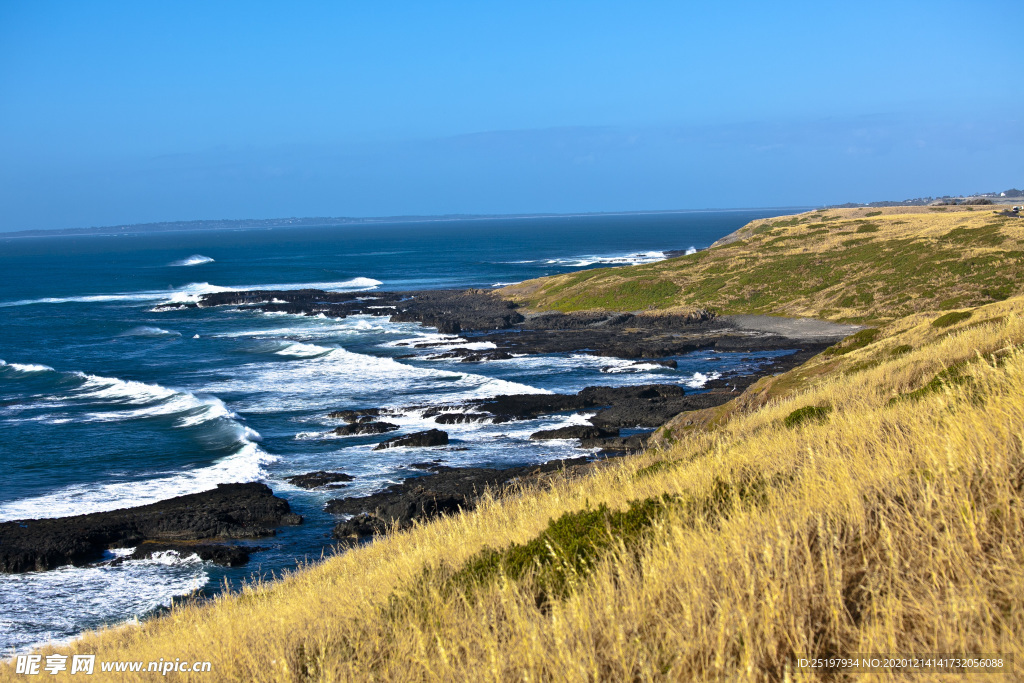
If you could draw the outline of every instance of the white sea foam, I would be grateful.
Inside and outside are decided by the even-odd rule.
[[[609,365],[601,368],[602,372],[615,374],[620,373],[632,373],[656,371],[666,369],[665,366],[653,363],[647,363],[631,361],[624,361],[620,359],[608,359],[613,362]]]
[[[684,382],[684,385],[690,388],[699,389],[703,387],[708,381],[719,379],[722,375],[718,372],[712,372],[708,375],[700,372],[695,372],[692,377]]]
[[[320,346],[313,344],[294,342],[275,352],[277,355],[288,356],[299,358],[315,358],[330,353],[333,349],[329,347]]]
[[[421,332],[417,331],[414,337],[404,338],[380,344],[383,348],[415,347],[420,344],[430,344],[434,345],[443,344],[459,344],[469,342],[466,339],[453,335],[437,333]]]
[[[597,264],[606,265],[636,265],[656,262],[667,259],[667,255],[661,251],[648,251],[625,254],[605,255],[583,255],[571,257],[563,257],[539,260],[523,260],[506,262],[512,264],[543,263],[547,265],[555,265],[573,267],[584,267]]]
[[[246,443],[234,453],[209,466],[142,480],[71,485],[47,494],[0,503],[0,521],[36,518],[52,518],[140,506],[183,495],[210,490],[223,483],[259,481],[267,476],[263,466],[278,459],[259,448],[256,443]]]
[[[0,307],[6,307],[39,304],[125,302],[142,302],[153,301],[165,303],[197,303],[204,294],[231,291],[316,289],[328,291],[361,291],[374,289],[383,282],[370,278],[359,277],[344,281],[330,282],[270,284],[256,284],[244,286],[225,287],[206,283],[191,283],[180,288],[172,290],[158,290],[65,297],[52,297],[0,302]]]
[[[214,262],[214,259],[203,255],[196,254],[186,258],[175,261],[167,265],[174,267],[199,265]]]
[[[110,377],[99,376],[76,371],[69,373],[82,379],[82,384],[73,394],[75,398],[84,398],[131,404],[137,404],[150,403],[167,399],[177,394],[175,390],[159,385]]]
[[[19,574],[0,574],[0,649],[6,657],[14,652],[24,652],[36,646],[51,642],[62,643],[77,637],[84,625],[96,627],[140,617],[160,607],[169,607],[173,598],[189,594],[202,588],[208,581],[202,562],[195,556],[184,558],[163,555],[149,560],[127,561],[122,564],[85,567],[67,566],[50,571]],[[113,555],[126,555],[128,550],[114,551]]]
[[[30,364],[8,363],[0,359],[0,366],[19,374],[29,374],[45,372],[54,372],[55,370],[50,366],[38,364]]]
[[[164,416],[174,418],[173,427],[188,429],[202,428],[197,437],[216,448],[233,448],[231,454],[208,466],[156,475],[148,479],[72,485],[45,495],[0,503],[0,520],[61,516],[138,506],[177,496],[211,489],[220,483],[255,481],[267,477],[263,465],[278,459],[259,448],[260,434],[238,421],[238,417],[216,396],[195,394],[154,384],[76,372],[63,373],[80,384],[54,396],[42,396],[31,405],[35,408],[50,408],[72,404],[83,405],[96,409],[73,417],[76,423],[97,423],[132,420]],[[28,419],[52,424],[61,424],[69,421],[66,415],[49,413]]]
[[[261,362],[242,366],[231,380],[210,385],[208,391],[240,393],[249,396],[239,406],[239,410],[254,413],[273,413],[291,410],[307,410],[312,406],[328,407],[351,401],[368,402],[383,405],[393,402],[396,396],[402,396],[404,401],[415,402],[421,397],[423,402],[434,404],[513,393],[550,393],[545,390],[514,382],[474,374],[411,366],[391,358],[355,353],[342,348],[336,348],[323,355],[313,358],[299,358],[289,363]]]
[[[98,403],[101,409],[75,417],[77,422],[114,422],[173,415],[176,419],[174,426],[183,428],[196,427],[208,422],[223,420],[237,441],[244,444],[259,438],[256,432],[234,421],[239,417],[228,408],[221,399],[211,395],[198,396],[190,392],[137,381],[72,372],[67,374],[81,378],[82,383],[79,387],[68,392],[65,397],[77,402]],[[61,418],[54,415],[50,420],[43,420],[54,423]]]
[[[693,246],[691,246],[685,251],[685,255],[691,255],[696,254],[698,250]]]
[[[138,326],[130,329],[121,334],[122,337],[150,337],[154,338],[169,337],[180,337],[181,333],[174,331],[168,330],[153,326]]]

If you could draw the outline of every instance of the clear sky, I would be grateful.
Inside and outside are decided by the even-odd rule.
[[[603,211],[808,205],[984,191],[1024,186],[1024,9],[1018,2],[829,2],[387,2],[60,2],[0,0],[0,230],[71,227],[185,219]]]

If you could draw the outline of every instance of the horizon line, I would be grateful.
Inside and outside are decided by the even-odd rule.
[[[165,221],[71,228],[48,228],[21,230],[0,231],[2,237],[66,236],[88,234],[98,235],[109,234],[103,231],[117,231],[113,234],[126,234],[132,231],[159,232],[171,232],[175,231],[289,227],[325,227],[372,223],[418,223],[522,219],[671,214],[715,212],[822,208],[818,205],[792,205],[782,206],[682,209],[619,211],[572,212],[564,213],[553,212],[506,214],[415,214],[388,216],[350,217],[324,217],[310,216],[304,217],[254,218],[231,219],[227,218]],[[219,224],[219,227],[204,227],[200,224]],[[163,225],[163,229],[153,229]]]

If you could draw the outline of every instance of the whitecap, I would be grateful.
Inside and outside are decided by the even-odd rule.
[[[275,352],[277,355],[288,356],[299,358],[315,358],[326,354],[332,351],[332,348],[313,344],[294,342]]]
[[[214,262],[214,258],[202,255],[197,254],[175,261],[167,265],[174,267],[199,265]]]
[[[248,395],[237,408],[250,413],[271,413],[290,410],[307,410],[312,406],[330,407],[342,400],[373,401],[380,405],[390,402],[394,396],[403,395],[407,401],[416,401],[419,395],[432,404],[518,393],[551,393],[525,384],[473,374],[412,366],[393,359],[352,352],[340,347],[314,358],[299,358],[288,363],[272,362],[252,363],[241,367],[234,378],[209,385],[209,391],[238,393]]]
[[[30,364],[10,363],[0,360],[0,367],[7,368],[15,373],[24,374],[31,374],[45,372],[56,372],[53,368],[49,366],[40,364]]]
[[[263,466],[279,459],[264,451],[257,444],[249,442],[230,455],[208,466],[171,474],[139,480],[71,485],[43,495],[0,503],[0,521],[37,518],[53,518],[141,506],[188,494],[211,490],[219,484],[258,481],[268,477]]]
[[[153,338],[182,336],[179,332],[168,330],[153,326],[136,326],[124,332],[118,336],[127,337],[153,337]]]

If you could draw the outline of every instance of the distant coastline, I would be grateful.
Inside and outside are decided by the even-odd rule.
[[[78,235],[106,235],[196,231],[318,227],[377,224],[426,223],[481,220],[564,218],[602,216],[620,216],[707,213],[735,211],[755,211],[769,209],[803,211],[817,208],[810,206],[785,206],[781,207],[759,207],[597,212],[516,214],[462,214],[391,216],[379,217],[321,217],[253,219],[223,219],[156,222],[80,228],[43,229],[0,232],[0,238],[67,236]]]

